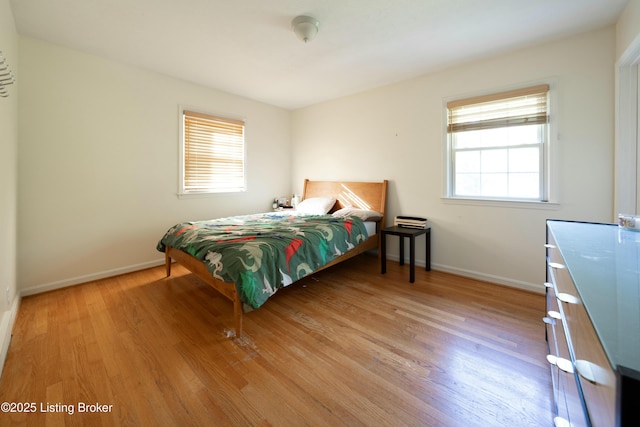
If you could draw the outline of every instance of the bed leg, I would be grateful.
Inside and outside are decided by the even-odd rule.
[[[168,253],[169,252],[165,252],[165,263],[166,273],[166,277],[170,277],[171,273],[171,258]]]
[[[242,336],[243,317],[242,304],[239,297],[237,295],[234,301],[234,315],[235,325],[236,337],[239,338]]]

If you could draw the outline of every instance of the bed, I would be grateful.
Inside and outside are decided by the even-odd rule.
[[[242,335],[243,314],[259,307],[279,289],[305,277],[370,250],[378,248],[381,229],[385,227],[385,208],[388,181],[372,182],[312,181],[305,179],[300,210],[287,210],[202,221],[185,222],[172,226],[158,243],[157,249],[165,254],[166,275],[170,278],[172,261],[178,262],[233,302],[235,333],[238,338]],[[324,215],[317,211],[318,203],[328,206]]]

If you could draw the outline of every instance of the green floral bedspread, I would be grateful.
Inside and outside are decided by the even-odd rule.
[[[203,261],[212,275],[219,280],[234,283],[246,310],[258,308],[281,287],[286,286],[310,274],[363,241],[367,239],[367,232],[361,219],[355,217],[339,218],[328,215],[297,215],[277,213],[259,214],[177,224],[169,229],[156,246],[159,251],[164,252],[166,246],[177,248]]]

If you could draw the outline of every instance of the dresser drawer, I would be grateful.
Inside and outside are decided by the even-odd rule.
[[[615,404],[616,382],[615,374],[608,360],[585,309],[580,300],[575,303],[562,303],[562,307],[570,333],[571,345],[575,356],[574,365],[586,403],[587,409],[593,426],[615,426]]]
[[[557,357],[571,360],[571,356],[569,352],[567,340],[564,330],[564,320],[559,307],[555,289],[552,282],[550,282],[546,291],[547,309],[546,316],[544,320],[547,325],[547,338],[549,346],[549,353]]]
[[[545,244],[546,251],[547,257],[549,263],[562,263],[564,262],[558,248],[553,236],[550,232],[547,237],[547,244]]]
[[[589,425],[585,416],[584,401],[579,391],[574,373],[562,371],[561,369],[556,368],[558,371],[558,383],[557,385],[559,397],[556,402],[557,408],[557,417],[569,422],[571,427],[585,427]],[[556,422],[556,425],[561,426],[564,424]]]

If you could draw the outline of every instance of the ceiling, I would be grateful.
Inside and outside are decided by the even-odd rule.
[[[10,0],[18,33],[43,40],[285,108],[294,109],[403,80],[473,60],[603,27],[614,23],[629,0],[235,0]],[[291,19],[300,14],[313,16],[320,21],[320,30],[315,40],[306,44],[296,38],[291,29]]]

